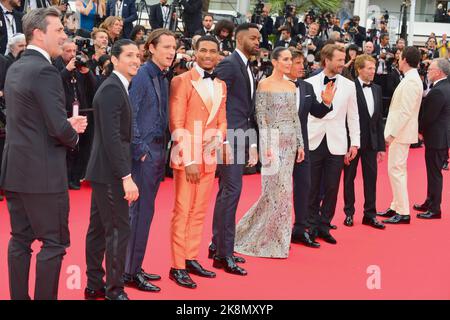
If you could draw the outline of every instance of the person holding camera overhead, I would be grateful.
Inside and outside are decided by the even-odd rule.
[[[281,35],[281,29],[284,25],[290,27],[292,37],[294,38],[299,34],[303,36],[306,34],[306,29],[304,24],[300,22],[296,16],[296,9],[294,5],[286,5],[284,12],[284,14],[277,17],[275,22],[274,29],[278,39]]]
[[[54,62],[55,67],[60,71],[66,99],[66,109],[68,116],[72,116],[75,108],[78,108],[81,114],[81,110],[91,108],[93,97],[95,93],[96,83],[96,79],[94,75],[80,57],[83,53],[77,48],[77,44],[71,39],[67,39],[62,48],[63,52]],[[67,160],[67,164],[69,184],[69,189],[76,190],[80,190],[80,181],[84,176],[89,156],[92,137],[92,131],[93,127],[91,125],[80,138],[78,147],[68,151]],[[93,123],[92,115],[89,111],[87,115],[89,123]]]
[[[90,32],[92,31],[95,25],[96,15],[103,17],[106,11],[104,2],[99,2],[99,0],[77,0],[75,6],[76,4],[76,9],[80,14],[80,29],[86,30]]]

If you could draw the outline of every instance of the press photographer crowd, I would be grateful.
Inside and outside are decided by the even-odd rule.
[[[11,217],[12,236],[8,251],[11,299],[29,299],[28,288],[29,249],[34,239],[45,239],[37,269],[35,299],[56,299],[61,261],[69,244],[68,215],[68,189],[79,190],[83,181],[89,181],[92,188],[91,216],[86,241],[87,284],[84,298],[128,300],[124,285],[155,293],[162,290],[150,282],[162,278],[141,269],[159,186],[166,176],[173,177],[176,197],[171,233],[173,264],[168,276],[180,286],[190,288],[198,286],[189,275],[214,278],[216,274],[203,268],[197,260],[203,222],[215,176],[219,177],[219,191],[214,209],[213,238],[208,251],[214,267],[242,277],[248,273],[240,265],[246,260],[234,254],[287,258],[290,241],[314,248],[321,247],[316,238],[332,244],[338,243],[330,233],[338,194],[340,175],[344,171],[345,225],[352,226],[355,209],[354,182],[359,159],[363,164],[365,200],[363,224],[381,230],[388,224],[410,224],[406,177],[406,162],[409,148],[421,148],[425,141],[428,184],[427,199],[415,207],[421,219],[441,218],[442,170],[448,170],[450,75],[450,42],[445,34],[431,34],[422,46],[412,46],[399,36],[393,40],[389,30],[389,12],[373,18],[369,28],[362,27],[358,15],[342,22],[336,12],[298,11],[294,4],[287,3],[280,12],[271,13],[271,6],[258,1],[247,21],[237,25],[230,19],[219,20],[205,9],[201,0],[163,0],[149,7],[149,28],[137,24],[139,7],[134,0],[77,0],[73,11],[67,0],[0,0],[0,146],[2,163],[1,184]],[[239,144],[227,138],[227,129],[257,130],[272,126],[278,128],[285,145],[280,145],[283,167],[273,180],[262,180],[264,191],[258,203],[235,225],[235,216],[242,186],[242,175],[262,172],[263,160],[277,157],[262,135],[250,136],[245,144],[245,163],[228,164],[238,157]],[[200,147],[204,151],[223,154],[223,163],[204,164],[194,156],[190,159],[191,150],[176,129],[194,132],[194,121],[203,121],[203,129],[214,130],[215,134]],[[377,213],[375,208],[377,164],[384,159],[386,144],[390,146],[389,173],[394,199],[388,211]],[[279,234],[272,234],[258,220],[285,224]],[[295,222],[276,220],[284,214],[280,210],[295,211]],[[448,19],[438,6],[435,19],[445,23]],[[284,97],[278,95],[270,89],[288,92]],[[264,235],[272,240],[263,240],[254,235]],[[106,254],[106,272],[101,266]],[[289,203],[287,208],[273,203]]]

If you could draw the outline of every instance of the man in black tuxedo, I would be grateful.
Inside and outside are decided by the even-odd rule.
[[[309,195],[311,184],[311,172],[309,156],[308,121],[308,115],[311,114],[318,118],[322,118],[332,110],[332,101],[335,93],[327,87],[328,91],[322,95],[323,103],[318,103],[313,87],[310,83],[306,82],[301,79],[304,75],[304,57],[303,52],[296,49],[291,49],[292,59],[291,73],[287,77],[296,84],[298,101],[297,107],[302,129],[302,134],[304,141],[305,156],[304,161],[295,164],[293,173],[294,191],[294,199],[295,221],[292,233],[291,241],[294,243],[301,243],[309,247],[317,248],[321,245],[312,239],[307,231],[308,205]]]
[[[66,161],[66,147],[74,148],[78,141],[78,134],[84,131],[87,125],[86,117],[75,117],[67,119],[64,93],[59,72],[51,63],[51,58],[55,58],[61,54],[61,46],[67,37],[59,18],[59,11],[53,8],[33,10],[24,17],[23,24],[29,45],[22,57],[11,66],[6,78],[5,93],[7,112],[7,133],[3,157],[0,183],[5,192],[11,219],[11,238],[8,249],[8,264],[11,299],[29,300],[28,286],[32,244],[36,239],[44,242],[37,257],[35,294],[34,299],[57,299],[59,277],[62,260],[70,243],[68,225],[69,204]]]
[[[114,67],[114,71],[102,84],[97,91],[93,101],[95,128],[94,140],[85,178],[91,182],[92,190],[90,221],[86,239],[87,285],[85,292],[85,299],[92,299],[104,297],[109,300],[129,300],[124,289],[123,275],[125,267],[126,250],[130,233],[129,212],[129,204],[137,200],[139,196],[139,191],[131,176],[131,148],[132,114],[130,101],[128,95],[128,87],[131,80],[136,74],[140,65],[139,50],[133,41],[126,39],[116,41],[111,50],[111,62]],[[106,256],[106,292],[103,278],[105,274],[102,264],[104,256]]]
[[[202,7],[203,3],[202,0],[180,0],[180,2],[183,6],[183,14],[182,18],[184,23],[185,30],[184,31],[184,35],[189,38],[193,37],[196,31],[198,31],[202,26]]]
[[[133,28],[133,22],[138,19],[137,12],[135,4],[136,0],[108,0],[106,7],[106,16],[118,16],[122,17],[124,23],[123,28],[123,38],[128,38]]]
[[[286,26],[285,26],[281,28],[281,37],[275,44],[275,48],[278,47],[283,47],[287,48],[292,47],[296,47],[297,43],[296,41],[292,39],[291,34],[291,30]]]
[[[21,0],[0,0],[0,54],[6,54],[7,45],[9,40],[14,34],[18,33],[22,33],[22,21],[23,13],[17,10],[20,6]]]
[[[354,42],[358,47],[363,48],[363,42],[366,41],[367,37],[367,35],[366,28],[363,27],[359,25],[360,21],[360,17],[358,16],[354,16],[353,19],[354,24],[357,31],[354,36]]]
[[[256,24],[244,23],[237,27],[235,33],[237,44],[236,50],[219,64],[215,70],[219,79],[225,81],[227,88],[227,100],[226,104],[228,133],[227,140],[224,144],[225,155],[231,155],[234,160],[231,164],[224,164],[218,165],[219,187],[214,211],[213,226],[213,236],[212,243],[209,248],[209,257],[214,259],[213,267],[218,268],[223,268],[226,272],[243,276],[247,274],[246,270],[236,265],[236,262],[246,262],[243,258],[234,256],[235,224],[236,212],[242,188],[242,178],[245,165],[245,156],[248,145],[250,144],[248,166],[256,166],[258,159],[257,144],[254,100],[256,89],[256,83],[249,62],[250,56],[258,55],[260,34]]]
[[[213,18],[214,18],[212,14],[205,14],[203,17],[202,23],[202,27],[201,29],[196,31],[195,34],[195,35],[199,35],[203,36],[208,35],[214,36],[214,32],[213,28],[214,22]]]
[[[160,28],[169,28],[169,24],[171,19],[171,17],[169,17],[170,7],[167,3],[167,0],[160,0],[160,3],[150,6],[150,17],[149,17],[152,30],[154,30]]]
[[[381,162],[385,156],[384,128],[382,114],[382,100],[381,87],[373,83],[375,72],[376,59],[368,55],[359,55],[355,61],[355,67],[358,77],[355,81],[360,128],[360,141],[361,145],[354,160],[345,159],[344,176],[344,200],[345,204],[344,211],[347,216],[343,224],[350,227],[354,225],[353,218],[355,211],[355,195],[354,182],[357,172],[358,163],[361,158],[364,187],[364,215],[362,223],[378,229],[385,229],[384,225],[376,220],[376,192],[377,170],[377,161]]]
[[[441,219],[441,209],[443,182],[442,168],[448,157],[448,151],[450,147],[450,83],[447,78],[450,74],[450,62],[446,59],[442,58],[433,60],[428,69],[428,79],[433,83],[433,87],[423,101],[422,106],[421,117],[419,123],[419,130],[423,136],[425,144],[425,158],[427,173],[427,197],[424,203],[420,205],[414,205],[415,210],[424,212],[417,215],[418,218],[425,219]]]

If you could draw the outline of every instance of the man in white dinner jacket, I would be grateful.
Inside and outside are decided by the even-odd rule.
[[[321,99],[321,93],[329,82],[333,82],[336,92],[332,103],[334,109],[321,119],[309,115],[308,122],[308,129],[311,167],[311,187],[309,199],[309,211],[311,227],[310,232],[313,238],[318,237],[331,244],[338,243],[330,233],[330,224],[334,216],[339,188],[340,177],[344,164],[344,160],[349,161],[353,160],[357,154],[360,143],[360,133],[356,89],[355,84],[341,75],[345,62],[345,49],[339,46],[330,44],[323,47],[321,51],[321,63],[324,69],[321,73],[306,80],[312,84],[317,98]],[[320,190],[323,182],[324,196],[321,204]],[[347,136],[347,126],[349,131],[350,145]]]
[[[404,75],[403,79],[395,90],[390,106],[384,133],[386,144],[389,145],[388,162],[388,173],[393,195],[393,199],[389,208],[384,212],[377,214],[380,216],[390,218],[382,222],[393,224],[410,224],[410,215],[409,200],[407,186],[407,161],[410,144],[417,143],[418,139],[418,117],[423,94],[423,85],[417,70],[421,57],[420,51],[414,47],[406,47],[401,54],[399,61],[399,69]]]

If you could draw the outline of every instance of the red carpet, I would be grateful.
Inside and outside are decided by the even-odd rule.
[[[162,184],[158,197],[146,258],[143,266],[146,271],[162,275],[163,279],[155,283],[163,289],[159,294],[143,293],[134,289],[126,289],[131,299],[350,299],[450,299],[450,203],[448,195],[450,191],[449,172],[444,172],[443,220],[423,221],[416,218],[412,210],[412,225],[388,226],[386,230],[377,230],[361,225],[362,213],[362,178],[359,172],[356,183],[357,195],[355,227],[349,228],[342,224],[344,219],[341,187],[334,223],[338,225],[338,230],[332,232],[338,242],[337,246],[323,243],[321,249],[312,249],[299,245],[292,245],[289,259],[267,259],[247,257],[245,268],[250,272],[247,277],[233,276],[218,270],[216,279],[205,279],[193,276],[198,285],[196,290],[181,288],[168,279],[170,264],[169,227],[173,202],[173,187],[171,178]],[[71,210],[70,217],[71,245],[64,260],[60,282],[59,299],[82,299],[85,282],[84,242],[88,223],[90,199],[90,187],[83,186],[82,191],[71,191]],[[410,203],[423,201],[426,194],[426,176],[423,149],[411,150],[408,166]],[[9,219],[5,202],[0,202],[0,299],[9,299],[7,267],[7,245],[9,238]],[[254,175],[244,177],[244,187],[238,213],[239,219],[260,195],[260,176]],[[387,160],[380,165],[378,183],[378,209],[383,210],[390,205],[391,192],[387,175]],[[199,260],[205,267],[212,267],[206,256],[211,233],[212,213],[215,197],[214,193],[204,230],[204,240]],[[367,273],[367,268],[373,265],[380,267],[380,289],[368,290],[367,279],[372,275]],[[77,283],[68,273],[74,266],[81,271],[81,281]],[[33,258],[29,291],[33,294],[35,262]],[[36,242],[33,247],[35,254],[39,249],[40,243]]]

